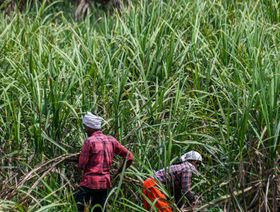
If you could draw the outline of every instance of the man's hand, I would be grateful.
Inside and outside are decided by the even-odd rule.
[[[121,165],[117,171],[115,175],[116,176],[118,176],[121,172],[122,174],[123,169],[127,169],[132,163],[134,161],[130,160],[126,160],[124,159]]]

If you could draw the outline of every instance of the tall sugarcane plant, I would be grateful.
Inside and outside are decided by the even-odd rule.
[[[280,27],[279,2],[275,0],[265,1],[196,1],[192,0],[162,1],[141,1],[134,1],[121,14],[105,11],[96,6],[85,20],[77,22],[73,21],[72,4],[61,1],[38,3],[27,11],[13,13],[8,16],[1,12],[0,27],[0,148],[1,159],[0,186],[0,210],[37,211],[76,211],[73,195],[80,176],[72,159],[76,157],[85,138],[81,122],[82,115],[87,111],[96,112],[105,118],[104,132],[115,136],[135,154],[135,161],[132,168],[113,181],[114,186],[106,203],[109,211],[143,211],[141,182],[155,170],[174,163],[183,152],[193,149],[202,153],[204,160],[201,175],[193,180],[192,189],[202,196],[202,203],[197,209],[215,211],[227,210],[248,211],[277,211],[280,191],[279,166],[280,101]]]

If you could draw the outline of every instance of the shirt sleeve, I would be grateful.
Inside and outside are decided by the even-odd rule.
[[[82,170],[84,170],[89,160],[90,150],[90,145],[88,140],[86,140],[82,147],[82,148],[79,158],[79,168]]]
[[[192,171],[190,170],[185,170],[182,174],[181,184],[182,188],[182,193],[185,194],[189,191],[190,191],[191,185],[191,181]]]
[[[132,152],[131,152],[122,145],[116,140],[114,140],[114,153],[124,158],[125,159],[126,157],[128,161],[132,161],[134,160],[134,156],[133,156]]]

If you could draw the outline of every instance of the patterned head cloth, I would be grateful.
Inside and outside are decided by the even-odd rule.
[[[202,156],[200,155],[201,154],[195,151],[190,151],[181,156],[181,158],[180,158],[182,162],[184,162],[188,160],[195,160],[203,162],[202,161]]]
[[[100,117],[95,115],[90,112],[86,112],[88,113],[83,117],[83,124],[90,128],[99,130],[100,128],[101,130],[101,126],[103,119]]]

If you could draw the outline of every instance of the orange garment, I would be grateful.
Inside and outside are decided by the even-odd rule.
[[[155,179],[150,177],[151,178],[146,179],[143,184],[143,192],[145,196],[149,198],[151,202],[152,202],[156,201],[155,206],[158,210],[158,212],[172,212],[172,208],[168,202],[167,199],[166,195],[161,192],[158,187]],[[148,210],[152,207],[150,205],[144,198],[144,208]]]

